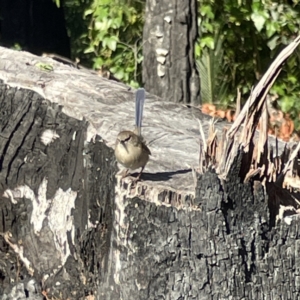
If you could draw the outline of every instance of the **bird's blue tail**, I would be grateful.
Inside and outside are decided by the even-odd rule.
[[[142,119],[143,115],[143,110],[145,98],[145,89],[143,88],[139,88],[136,92],[136,98],[135,117],[135,123],[138,133],[139,136],[141,136]]]

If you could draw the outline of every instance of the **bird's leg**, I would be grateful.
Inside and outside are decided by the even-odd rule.
[[[125,178],[127,175],[128,177],[129,169],[125,169],[125,172],[123,172],[121,179]]]
[[[139,181],[145,166],[144,165],[141,169],[140,173],[138,175],[135,180],[135,181]]]

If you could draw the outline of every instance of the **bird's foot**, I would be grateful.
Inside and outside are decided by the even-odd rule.
[[[122,180],[129,175],[129,169],[123,169],[125,170],[121,170],[123,171],[119,173],[121,176],[121,180]]]

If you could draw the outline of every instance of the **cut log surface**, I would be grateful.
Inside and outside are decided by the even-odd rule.
[[[134,128],[134,91],[122,84],[104,79],[91,72],[75,69],[56,62],[51,59],[0,48],[0,106],[1,110],[0,130],[0,296],[4,299],[43,299],[42,293],[46,299],[102,299],[277,299],[299,299],[299,277],[296,272],[292,283],[290,273],[299,268],[298,250],[299,234],[297,219],[293,227],[281,222],[278,228],[270,229],[268,207],[261,182],[241,183],[238,177],[240,161],[238,156],[226,181],[222,181],[212,169],[203,175],[193,175],[192,168],[198,166],[200,139],[198,119],[202,122],[203,131],[207,134],[211,119],[195,108],[169,103],[147,93],[144,112],[143,133],[153,154],[140,182],[136,184],[127,179],[123,181],[116,175],[117,169],[113,151],[114,144],[118,131]],[[227,123],[223,121],[214,124],[220,134]],[[283,151],[285,143],[278,142],[279,153]],[[275,140],[271,138],[269,142],[275,146]]]
[[[25,52],[17,52],[0,47],[0,77],[7,86],[32,90],[51,102],[62,106],[62,112],[68,116],[80,120],[84,119],[90,123],[87,133],[86,141],[90,141],[97,133],[108,146],[113,148],[118,132],[122,130],[134,128],[134,92],[126,85],[95,76],[88,72],[84,72],[56,62],[49,58],[37,57]],[[162,102],[160,98],[147,94],[144,112],[143,127],[143,134],[153,154],[145,170],[144,179],[148,185],[158,187],[162,184],[162,190],[168,188],[188,194],[194,194],[195,188],[191,170],[192,167],[197,167],[199,155],[200,139],[198,119],[202,121],[204,132],[208,134],[211,118],[201,113],[198,108],[193,108],[166,102]],[[215,127],[220,134],[226,125],[230,127],[229,123],[224,121],[216,123]],[[53,66],[53,71],[45,72],[36,66],[41,63]],[[279,141],[279,153],[283,151],[285,143]],[[275,147],[275,139],[270,137],[270,143]]]
[[[119,131],[127,129],[132,130],[134,126],[134,112],[135,106],[134,91],[124,84],[114,82],[58,63],[48,58],[37,57],[25,52],[15,52],[1,48],[0,77],[4,83],[12,87],[28,89],[35,91],[43,97],[51,102],[62,106],[62,112],[71,117],[80,120],[84,119],[90,123],[86,140],[90,141],[96,133],[106,142],[109,147],[113,147]],[[168,187],[188,193],[193,193],[194,185],[190,169],[197,164],[199,149],[199,127],[196,117],[207,120],[204,125],[206,130],[209,124],[209,118],[201,114],[198,109],[190,109],[181,105],[177,105],[167,102],[163,102],[158,98],[147,94],[144,112],[143,127],[143,135],[148,143],[152,153],[151,159],[145,170],[144,177],[148,184],[157,187],[163,185],[162,189]],[[37,63],[51,64],[54,70],[50,72],[41,71],[36,65]],[[151,174],[156,174],[154,178]]]

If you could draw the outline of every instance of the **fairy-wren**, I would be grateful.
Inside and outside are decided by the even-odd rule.
[[[128,169],[135,170],[133,169],[141,168],[140,172],[136,179],[139,180],[142,173],[148,161],[151,154],[150,150],[146,145],[141,134],[142,119],[143,113],[143,109],[145,98],[145,91],[142,87],[136,91],[135,117],[135,126],[136,126],[134,131],[122,131],[118,134],[115,147],[115,155],[118,162],[123,165],[127,169],[126,174],[128,173]]]

